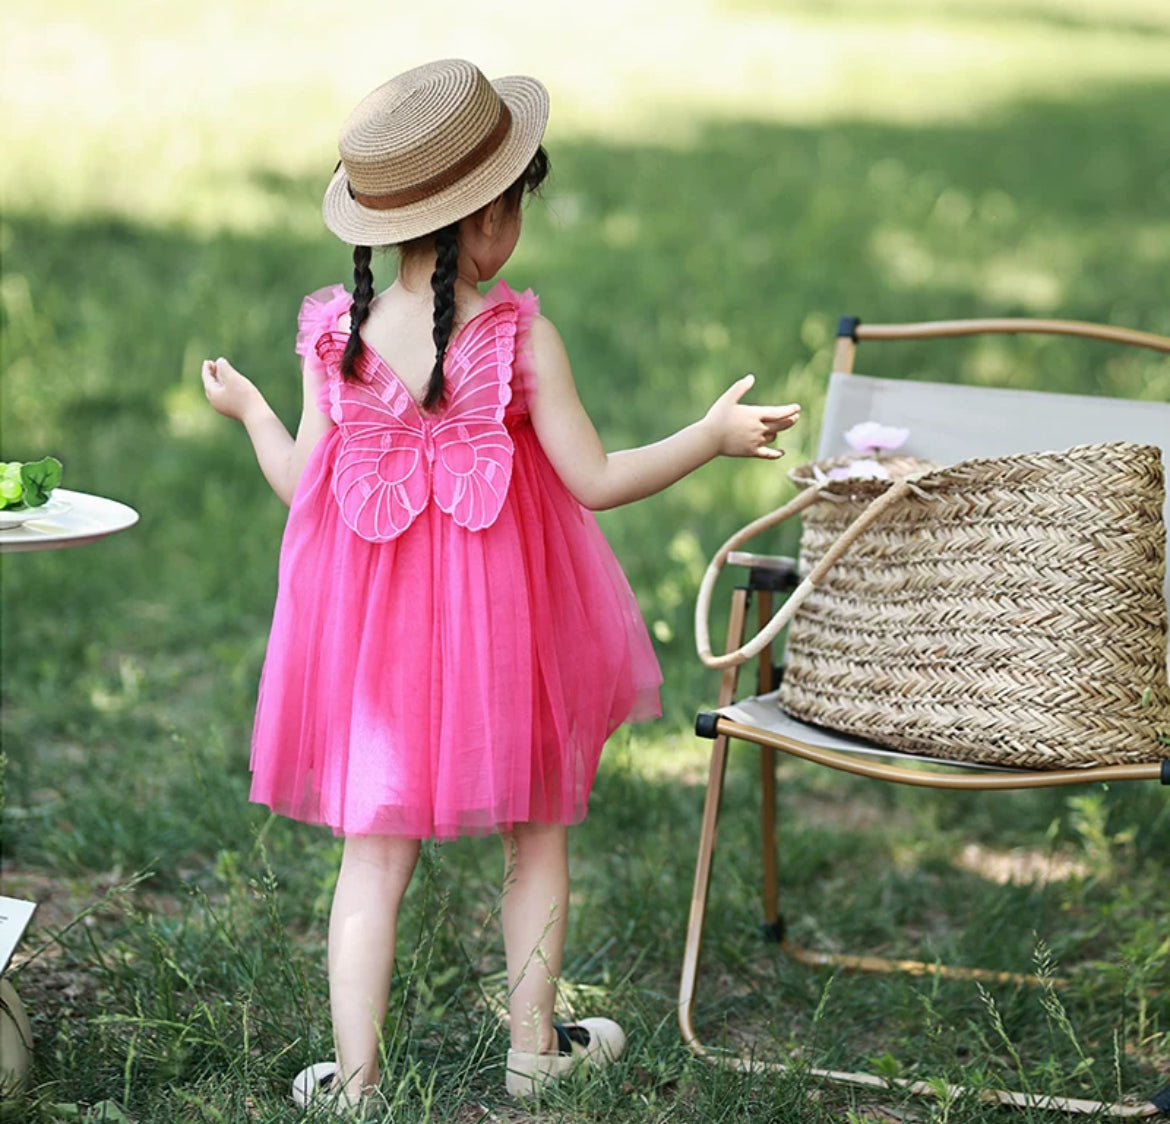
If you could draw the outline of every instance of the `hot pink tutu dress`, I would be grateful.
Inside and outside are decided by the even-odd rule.
[[[336,423],[315,447],[293,497],[280,555],[279,587],[261,684],[252,745],[252,799],[296,820],[329,824],[337,834],[384,834],[439,838],[504,829],[518,822],[573,823],[583,818],[604,741],[622,722],[658,715],[661,675],[632,591],[591,513],[574,500],[549,463],[529,420],[526,335],[539,304],[531,291],[518,295],[501,282],[489,294],[486,307],[454,335],[446,352],[447,402],[436,414],[425,413],[382,359],[367,346],[357,364],[361,381],[343,381],[339,366],[348,333],[337,329],[352,300],[341,285],[305,298],[296,348],[319,381],[318,402]]]

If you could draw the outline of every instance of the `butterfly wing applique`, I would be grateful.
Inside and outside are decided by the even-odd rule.
[[[502,420],[512,392],[510,384],[518,313],[512,304],[498,303],[471,322],[449,350],[450,396],[432,431],[433,456],[432,489],[436,505],[462,527],[475,532],[493,524],[504,505],[511,478],[514,446]]]
[[[475,317],[448,347],[447,358],[449,397],[439,414],[426,414],[392,371],[368,348],[358,361],[360,380],[331,379],[331,414],[342,432],[331,487],[345,523],[364,540],[381,543],[397,537],[410,527],[431,499],[460,526],[476,532],[494,524],[505,501],[512,473],[513,443],[502,420],[511,396],[510,382],[518,316],[515,306],[501,302]],[[339,364],[345,339],[337,332],[327,334],[317,348],[323,359]]]
[[[431,468],[426,429],[420,410],[402,384],[388,376],[378,363],[365,364],[365,382],[352,381],[340,387],[341,441],[331,486],[345,523],[362,538],[372,542],[384,542],[403,534],[425,507],[431,494]]]

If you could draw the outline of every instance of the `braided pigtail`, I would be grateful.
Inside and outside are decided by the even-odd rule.
[[[439,230],[435,237],[436,264],[431,279],[431,286],[434,293],[433,338],[436,350],[436,359],[423,401],[424,408],[431,411],[442,402],[445,395],[445,383],[443,369],[446,351],[453,329],[455,310],[455,285],[459,255],[458,236],[459,223],[455,222]]]
[[[355,246],[353,251],[354,271],[354,282],[353,301],[350,311],[350,333],[341,362],[341,371],[345,379],[357,378],[356,361],[364,351],[360,331],[369,314],[369,308],[374,296],[374,280],[371,268],[372,248],[367,246]]]

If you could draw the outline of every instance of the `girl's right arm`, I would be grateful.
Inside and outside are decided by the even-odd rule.
[[[286,505],[290,503],[306,463],[315,445],[334,423],[316,404],[316,376],[306,368],[304,375],[304,402],[296,439],[292,437],[256,386],[222,358],[204,361],[202,368],[202,380],[209,403],[220,414],[243,423],[252,442],[261,470],[277,495]]]
[[[798,405],[756,406],[739,402],[755,382],[752,375],[739,379],[712,405],[703,418],[654,444],[607,454],[578,397],[564,345],[552,324],[540,316],[534,319],[530,336],[536,385],[530,408],[533,426],[545,452],[561,480],[582,505],[595,510],[616,507],[659,492],[718,455],[777,459],[784,454],[771,446],[778,433],[798,422],[800,410]]]

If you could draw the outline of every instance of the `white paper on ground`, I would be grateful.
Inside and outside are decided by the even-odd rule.
[[[10,960],[36,908],[36,903],[28,900],[0,896],[0,975],[7,969]]]

